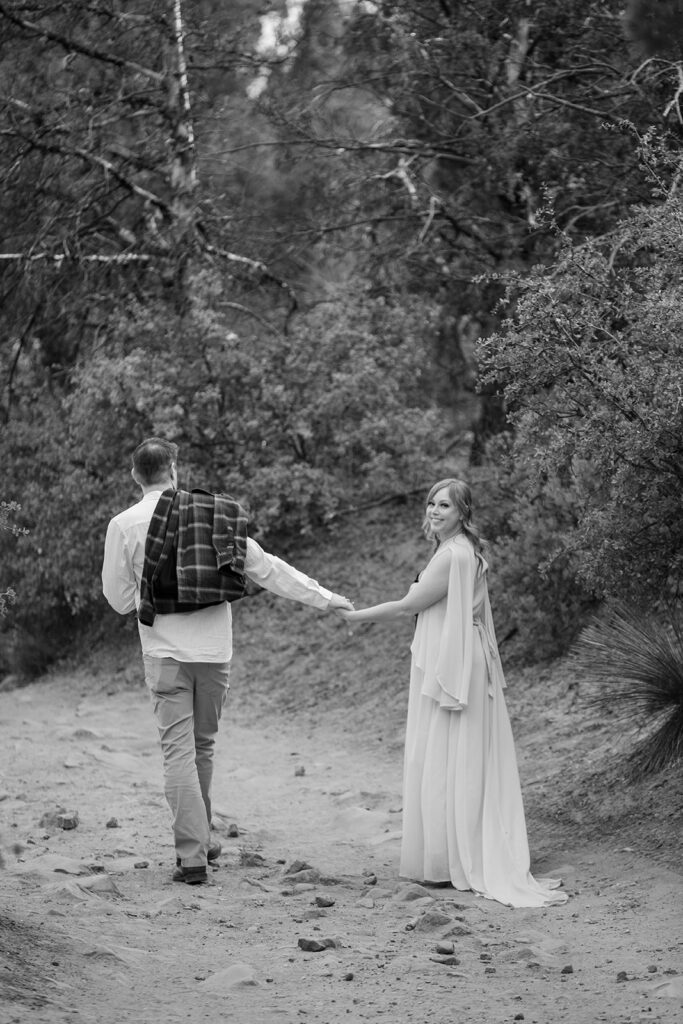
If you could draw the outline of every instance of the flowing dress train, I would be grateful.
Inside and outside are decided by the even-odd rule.
[[[536,880],[530,873],[530,857],[514,742],[503,693],[505,682],[499,659],[488,595],[486,562],[460,534],[440,545],[432,559],[450,558],[448,594],[418,615],[413,644],[404,769],[403,826],[400,873],[403,877],[434,883],[450,882],[456,889],[469,890],[513,907],[538,907],[567,901],[556,880]]]

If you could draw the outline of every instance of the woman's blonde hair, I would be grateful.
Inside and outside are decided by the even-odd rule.
[[[449,498],[461,516],[463,533],[471,542],[477,555],[483,557],[483,550],[486,542],[481,536],[478,528],[472,521],[472,507],[471,490],[468,484],[461,480],[454,478],[448,478],[435,483],[430,489],[425,503],[426,507],[437,492],[443,489],[447,489]],[[437,548],[441,541],[432,533],[428,518],[426,515],[422,525],[426,536],[434,541]]]

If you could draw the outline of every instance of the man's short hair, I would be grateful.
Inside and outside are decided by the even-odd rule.
[[[171,465],[177,461],[178,447],[175,443],[167,441],[158,437],[151,437],[144,440],[135,450],[133,454],[133,468],[141,483],[148,486],[166,479],[170,475]]]

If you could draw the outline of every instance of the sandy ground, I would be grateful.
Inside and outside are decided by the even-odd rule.
[[[402,708],[381,717],[375,701],[351,715],[340,700],[314,711],[241,698],[235,686],[219,742],[215,779],[215,832],[225,851],[206,886],[192,887],[170,881],[173,857],[157,741],[148,700],[135,672],[117,681],[74,671],[0,694],[0,829],[6,849],[6,869],[0,872],[0,1022],[166,1023],[237,1020],[246,1024],[334,1024],[370,1021],[491,1024],[673,1021],[683,1020],[682,877],[641,819],[632,828],[583,829],[580,799],[563,813],[563,800],[548,801],[548,788],[561,795],[562,779],[584,767],[586,735],[569,724],[554,746],[547,739],[558,724],[546,715],[517,730],[535,873],[561,876],[570,899],[564,907],[518,911],[451,889],[424,889],[398,879]],[[78,812],[77,828],[60,828],[59,812]],[[307,939],[324,947],[307,951]]]

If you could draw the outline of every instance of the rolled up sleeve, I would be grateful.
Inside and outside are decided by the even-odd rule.
[[[321,609],[327,609],[333,593],[323,587],[316,581],[278,557],[263,550],[259,544],[251,538],[248,538],[245,565],[245,572],[248,577],[265,589],[279,596]]]

